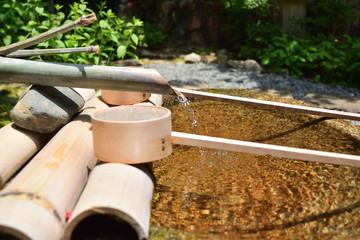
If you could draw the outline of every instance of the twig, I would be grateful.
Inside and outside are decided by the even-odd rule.
[[[62,33],[67,32],[79,26],[86,26],[95,21],[96,17],[94,13],[92,13],[88,15],[85,15],[76,20],[72,22],[56,28],[43,33],[25,40],[8,45],[0,48],[0,55],[6,55],[21,49],[24,49],[28,47],[36,44],[42,41],[46,40],[55,36]]]
[[[79,53],[83,52],[90,53],[98,53],[100,50],[99,46],[91,46],[87,47],[67,48],[49,49],[29,50],[18,50],[12,53],[6,55],[6,57],[11,57],[18,58],[34,56],[39,55],[45,55],[62,54]]]

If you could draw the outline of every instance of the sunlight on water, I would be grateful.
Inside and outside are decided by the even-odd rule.
[[[154,163],[154,173],[157,180],[157,184],[152,205],[152,223],[183,230],[208,239],[356,239],[360,234],[360,172],[359,168],[292,160],[268,156],[204,149],[200,150],[195,147],[174,145],[172,155]],[[327,120],[319,117],[259,109],[222,103],[193,101],[191,104],[197,119],[197,131],[203,135],[303,148],[360,155],[360,129],[340,120]],[[193,133],[195,131],[184,116],[183,106],[168,106],[172,113],[173,131]]]

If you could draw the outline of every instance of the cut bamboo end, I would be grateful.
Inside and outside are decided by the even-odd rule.
[[[95,167],[89,176],[89,180],[76,206],[65,230],[64,239],[87,239],[87,237],[106,236],[117,239],[127,236],[131,239],[147,239],[149,235],[149,230],[150,208],[153,189],[152,172],[145,164],[134,166],[117,163],[107,163]]]
[[[35,202],[36,201],[40,201],[38,197],[33,195],[32,196],[16,195],[11,196],[10,195],[4,196],[0,196],[0,236],[7,236],[3,239],[9,239],[34,240],[32,239],[41,240],[45,240],[54,239],[54,236],[62,236],[64,225],[54,216],[55,212],[52,212],[51,209],[47,209],[47,205],[42,205]],[[33,198],[35,201],[28,201]]]
[[[88,15],[83,15],[83,16],[76,20],[76,24],[80,26],[87,26],[91,24],[92,23],[97,20],[95,13],[92,13]]]
[[[91,48],[89,52],[92,53],[98,53],[100,51],[100,47],[98,46],[90,46],[90,48]]]
[[[151,94],[149,93],[133,92],[121,91],[105,90],[101,90],[101,96],[104,102],[111,105],[128,105],[140,103],[145,101],[149,98]]]

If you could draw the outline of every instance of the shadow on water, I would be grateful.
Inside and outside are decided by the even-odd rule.
[[[221,151],[174,145],[172,155],[154,163],[154,172],[158,185],[155,191],[152,207],[152,222],[167,227],[185,230],[209,239],[287,239],[328,238],[345,239],[360,236],[360,199],[360,169],[353,167],[307,162],[269,156]],[[193,101],[191,104],[195,112],[199,133],[205,135],[294,147],[360,155],[360,128],[341,120],[332,120],[308,115],[260,109],[208,101]],[[181,106],[173,104],[166,106],[172,111],[173,131],[195,133]],[[276,100],[293,104],[305,104],[292,100],[286,100],[254,92],[253,97],[274,101]],[[249,93],[239,92],[247,97]]]

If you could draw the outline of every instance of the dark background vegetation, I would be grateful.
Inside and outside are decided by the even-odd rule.
[[[15,2],[32,3],[45,9],[44,19],[33,17],[33,21],[37,20],[41,23],[46,18],[57,24],[66,20],[73,19],[75,15],[93,10],[97,15],[101,26],[89,33],[89,40],[81,42],[85,30],[74,31],[77,38],[72,37],[72,45],[85,45],[91,43],[98,43],[103,49],[99,58],[90,58],[83,55],[76,57],[57,57],[56,61],[65,61],[110,64],[112,60],[121,59],[128,57],[137,58],[137,47],[143,47],[153,51],[161,51],[170,49],[184,53],[191,51],[206,53],[224,48],[228,50],[230,57],[236,59],[255,59],[264,66],[267,72],[288,73],[296,77],[307,78],[317,82],[360,88],[360,38],[359,18],[360,8],[359,0],[307,0],[306,13],[303,17],[291,20],[295,29],[303,29],[301,33],[285,31],[282,25],[282,16],[280,0],[108,0],[106,4],[102,1],[44,0],[31,0],[23,1],[5,0],[0,3]],[[25,18],[19,14],[8,14],[13,8],[6,10],[0,9],[0,30],[10,24],[14,28],[16,18]],[[41,24],[36,26],[36,31],[30,29],[35,27],[29,25],[29,18],[18,22],[28,26],[27,31],[34,35],[55,25],[45,26]],[[69,47],[69,39],[57,39],[57,43],[51,42],[37,47]],[[0,43],[4,45],[9,44],[9,35],[13,34],[10,41],[20,40],[15,37],[18,31],[12,32],[8,27],[9,31],[0,31],[0,36],[7,40]],[[62,18],[49,16],[59,15],[59,11],[64,15]],[[298,4],[303,0],[287,0]],[[86,10],[76,7],[80,5],[86,5]],[[129,26],[127,22],[132,22],[135,26]],[[63,5],[60,11],[56,6]],[[114,21],[115,16],[122,20]],[[38,9],[28,10],[36,13]],[[10,16],[4,18],[5,13]],[[27,27],[22,26],[23,30]]]

